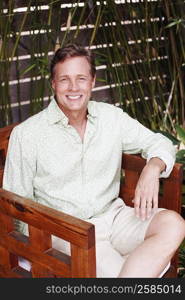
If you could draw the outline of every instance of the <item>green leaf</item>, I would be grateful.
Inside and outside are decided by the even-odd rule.
[[[181,141],[185,144],[185,129],[179,126],[180,125],[175,125],[175,128],[179,137]]]
[[[96,78],[97,83],[98,82],[102,82],[106,83],[107,81],[105,79],[101,78]]]
[[[169,28],[180,24],[185,20],[181,19],[174,19],[174,21],[168,24],[165,28]]]
[[[21,76],[27,73],[31,70],[37,65],[35,63],[29,66],[20,73]]]
[[[185,163],[185,150],[183,149],[181,150],[180,150],[176,153],[176,157],[177,159],[181,159],[182,160],[183,158]]]

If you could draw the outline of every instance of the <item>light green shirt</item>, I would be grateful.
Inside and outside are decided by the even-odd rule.
[[[122,152],[131,153],[136,153],[141,152],[142,156],[148,160],[153,157],[159,157],[166,163],[166,170],[161,175],[161,177],[167,177],[171,172],[175,159],[175,149],[171,142],[163,135],[154,133],[142,125],[119,108],[109,104],[90,101],[88,104],[88,116],[87,125],[83,142],[74,127],[68,124],[68,119],[60,109],[54,99],[53,99],[47,108],[41,112],[31,117],[14,128],[11,135],[5,167],[3,183],[3,188],[9,190],[25,197],[31,198],[38,202],[56,209],[83,219],[88,219],[105,211],[119,194],[121,162]]]

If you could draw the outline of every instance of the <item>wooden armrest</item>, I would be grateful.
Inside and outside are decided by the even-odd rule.
[[[54,277],[80,277],[96,277],[95,244],[95,234],[94,225],[90,223],[35,202],[0,188],[0,277],[25,277],[25,272],[20,271],[18,264],[18,256],[21,256],[32,262],[32,266],[31,275],[26,274],[26,277]],[[65,254],[52,248],[51,237],[53,235],[70,242],[71,248],[71,257]],[[14,218],[20,220],[28,224],[29,232],[29,238],[15,230]]]
[[[93,246],[95,243],[93,236],[94,234],[94,225],[90,223],[80,219],[64,213],[41,204],[37,203],[33,200],[22,197],[14,193],[7,191],[3,189],[0,189],[0,211],[4,213],[40,229],[44,230],[52,234],[68,241],[82,248],[87,249]]]

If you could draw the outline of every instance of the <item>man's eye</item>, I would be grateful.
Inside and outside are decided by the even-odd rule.
[[[82,77],[78,78],[82,81],[87,79],[85,77]]]
[[[60,82],[58,83],[63,83],[67,82],[67,78],[62,78],[58,80]]]

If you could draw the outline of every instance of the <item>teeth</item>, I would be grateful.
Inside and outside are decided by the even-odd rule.
[[[68,98],[73,100],[76,99],[80,98],[80,95],[75,96],[69,95],[71,96],[67,96]]]

